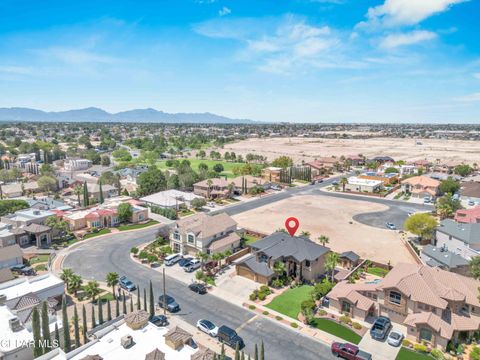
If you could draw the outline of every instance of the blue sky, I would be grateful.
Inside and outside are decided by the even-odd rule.
[[[1,0],[0,8],[0,107],[24,106],[54,111],[95,106],[112,112],[150,107],[169,112],[211,112],[231,117],[271,121],[314,122],[426,122],[480,123],[480,1],[476,0],[256,0],[89,1],[41,1]]]

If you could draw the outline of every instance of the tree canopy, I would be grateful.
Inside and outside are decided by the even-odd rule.
[[[433,235],[434,231],[438,224],[436,219],[431,215],[427,213],[416,213],[407,218],[404,224],[404,229],[424,239],[431,239]]]

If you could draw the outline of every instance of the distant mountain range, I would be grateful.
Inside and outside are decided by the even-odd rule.
[[[247,119],[234,119],[210,113],[167,113],[150,108],[146,109],[136,109],[115,113],[110,113],[102,109],[93,107],[57,112],[47,112],[40,110],[28,108],[15,107],[13,108],[0,108],[0,121],[35,122],[130,122],[153,123],[182,123],[237,124],[255,123],[255,121]]]

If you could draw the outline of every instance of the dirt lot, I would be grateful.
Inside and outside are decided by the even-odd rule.
[[[401,262],[414,263],[414,260],[401,241],[397,232],[375,228],[352,221],[352,216],[360,213],[380,211],[387,209],[384,205],[341,199],[332,198],[326,199],[310,195],[291,198],[268,205],[237,215],[233,217],[241,227],[265,233],[270,233],[279,228],[283,228],[285,219],[290,216],[295,216],[299,219],[300,225],[297,234],[304,230],[311,233],[310,239],[316,239],[322,234],[327,235],[330,239],[328,246],[337,252],[352,250],[358,253],[361,257],[385,263],[391,261],[392,265]]]
[[[443,162],[457,162],[480,163],[480,142],[456,140],[422,139],[376,138],[363,140],[359,139],[334,139],[312,138],[270,138],[268,139],[250,139],[227,145],[220,152],[231,151],[244,155],[252,153],[266,156],[270,160],[282,155],[287,155],[291,157],[297,162],[304,160],[309,161],[322,156],[342,156],[362,154],[368,157],[372,157],[381,155],[390,156],[397,160],[409,160],[428,159],[434,163],[438,158]]]

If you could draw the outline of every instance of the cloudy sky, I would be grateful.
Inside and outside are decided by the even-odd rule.
[[[0,107],[24,106],[53,111],[94,106],[113,112],[136,108],[154,108],[169,112],[211,112],[231,117],[271,121],[315,122],[425,122],[480,123],[480,0],[217,0],[125,1],[119,0],[45,1],[1,0],[0,5]]]

